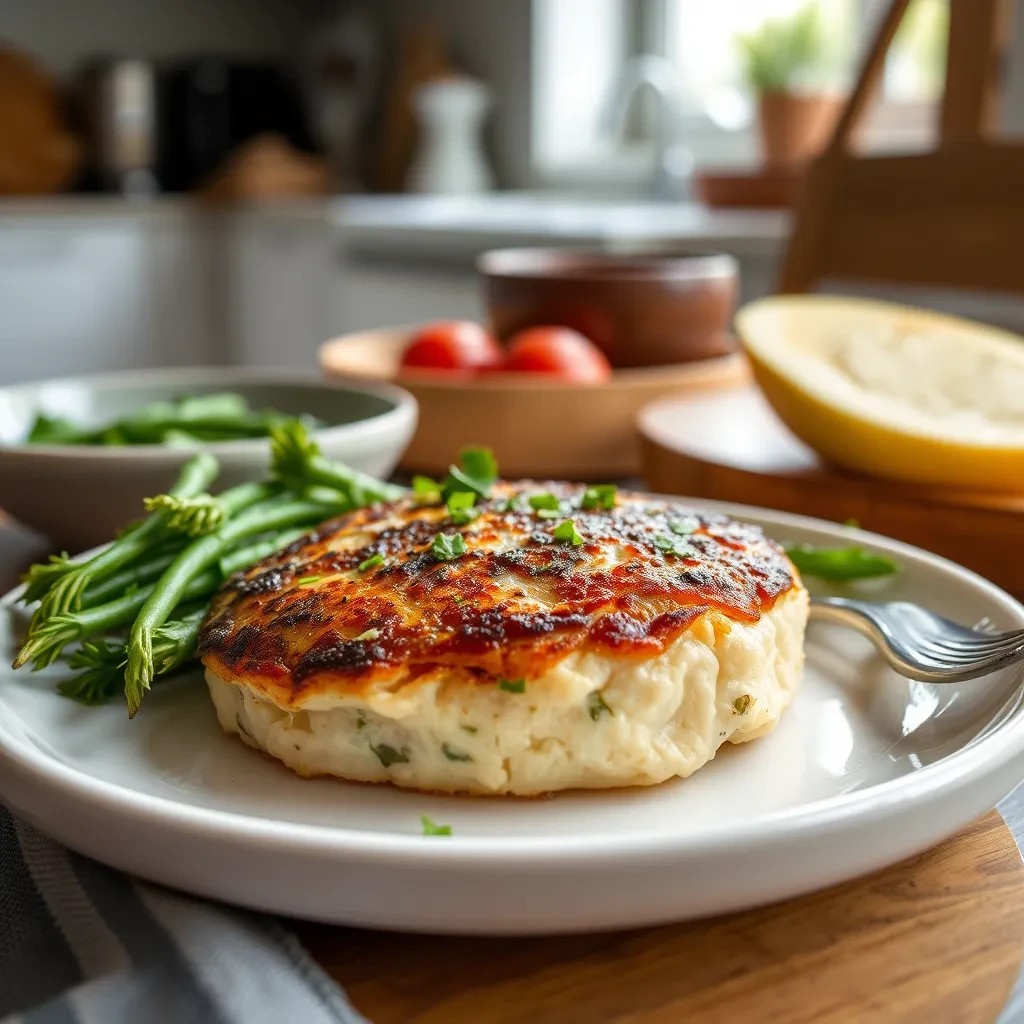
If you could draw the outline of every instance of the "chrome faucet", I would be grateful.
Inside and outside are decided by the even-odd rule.
[[[627,117],[637,95],[645,88],[650,89],[660,100],[657,130],[655,136],[655,166],[650,185],[651,193],[664,199],[684,199],[689,197],[694,160],[693,154],[683,141],[684,108],[682,86],[678,71],[668,58],[653,54],[643,54],[627,60],[612,91],[601,120],[602,132],[609,137],[622,137]]]

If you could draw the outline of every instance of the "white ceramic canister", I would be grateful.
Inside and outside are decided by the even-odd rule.
[[[452,77],[428,83],[417,90],[413,97],[413,107],[417,117],[420,133],[416,155],[410,168],[407,186],[413,192],[439,194],[468,194],[484,192],[494,187],[494,178],[487,161],[482,142],[482,128],[491,103],[490,91],[481,83],[470,78]]]

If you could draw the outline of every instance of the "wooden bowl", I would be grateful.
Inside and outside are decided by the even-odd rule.
[[[737,262],[728,255],[646,253],[623,255],[554,249],[507,249],[487,251],[477,260],[492,329],[501,341],[527,326],[564,325],[580,331],[604,352],[615,367],[652,367],[729,355],[736,348],[729,327],[737,293]]]
[[[462,446],[475,443],[493,447],[505,477],[591,479],[626,476],[638,473],[640,461],[635,422],[638,410],[655,398],[734,385],[750,379],[745,358],[735,353],[707,360],[659,368],[616,371],[611,382],[597,385],[575,385],[534,375],[493,373],[482,377],[461,376],[442,371],[398,372],[401,356],[415,328],[398,328],[354,333],[325,342],[319,353],[321,366],[329,376],[359,380],[397,382],[414,396],[419,404],[419,425],[400,464],[405,470],[442,475]]]

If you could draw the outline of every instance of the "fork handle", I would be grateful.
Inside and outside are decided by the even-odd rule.
[[[839,597],[813,597],[810,602],[809,614],[811,618],[855,628],[870,635],[870,631],[873,627],[870,620],[858,603]]]

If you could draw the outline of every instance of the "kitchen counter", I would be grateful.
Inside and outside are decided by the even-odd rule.
[[[587,244],[613,248],[681,245],[696,248],[721,248],[738,256],[775,257],[788,233],[791,217],[785,210],[713,210],[698,204],[540,192],[501,192],[477,196],[359,195],[324,199],[313,197],[273,203],[204,204],[192,197],[173,195],[131,199],[106,195],[64,195],[0,199],[0,220],[41,221],[57,218],[153,221],[178,221],[214,213],[292,220],[319,221],[336,228],[351,251],[389,253],[429,252],[442,257],[472,257],[483,248],[504,245],[545,244]]]
[[[790,228],[790,214],[783,210],[716,210],[692,203],[675,203],[617,198],[584,198],[566,194],[509,192],[467,197],[392,195],[386,196],[352,196],[337,200],[332,215],[347,248],[354,253],[415,255],[428,252],[435,258],[465,259],[474,257],[481,249],[507,245],[558,244],[598,245],[611,249],[675,247],[723,250],[740,257],[769,258],[777,256]]]
[[[36,222],[35,226],[43,226],[47,220],[90,218],[109,221],[175,221],[215,214],[274,216],[281,218],[326,221],[331,215],[331,201],[320,197],[298,198],[272,203],[245,202],[218,204],[208,203],[186,194],[162,194],[150,197],[125,197],[99,193],[95,194],[62,194],[46,196],[0,197],[0,222],[10,218],[11,222]]]

